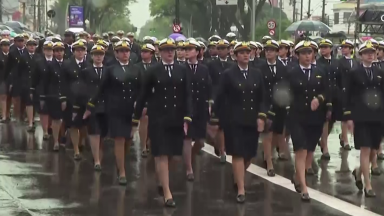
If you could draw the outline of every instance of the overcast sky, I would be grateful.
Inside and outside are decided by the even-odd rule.
[[[150,0],[137,0],[137,3],[131,4],[129,7],[131,14],[131,18],[130,16],[131,23],[139,29],[150,19],[150,13],[149,8]]]

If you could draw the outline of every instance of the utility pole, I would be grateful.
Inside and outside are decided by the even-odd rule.
[[[297,4],[296,0],[293,0],[293,19],[292,17],[294,23],[295,21],[296,23],[296,2]]]
[[[42,31],[41,26],[41,0],[38,0],[37,6],[38,8],[37,15],[38,31],[40,32]]]
[[[26,4],[24,1],[22,4],[22,11],[23,19],[23,23],[26,24]]]
[[[355,23],[355,28],[354,41],[355,39],[354,43],[356,43],[358,36],[359,32],[360,34],[360,30],[361,24],[359,22],[360,12],[359,14],[360,10],[360,6],[361,2],[360,0],[357,0],[356,14]]]
[[[174,23],[175,22],[174,24],[180,25],[180,0],[175,0],[175,19]]]
[[[301,0],[301,4],[300,13],[300,20],[303,20],[303,7],[304,3],[303,5],[303,0]]]
[[[325,16],[325,11],[326,1],[324,0],[322,2],[322,20],[320,20],[324,23],[326,23]]]
[[[0,0],[0,22],[2,23],[3,22],[2,18],[3,12],[2,14],[3,8],[3,2],[4,1]]]
[[[34,10],[33,15],[33,30],[36,31],[37,31],[36,20],[36,0],[34,0],[33,3],[33,12]]]
[[[308,18],[308,21],[311,16],[311,0],[309,0],[308,5],[307,20]]]
[[[282,30],[281,28],[282,24],[282,14],[283,4],[283,0],[279,0],[280,13],[279,16],[279,40],[281,40]]]
[[[252,39],[252,41],[255,41],[256,40],[255,35],[255,25],[256,27],[255,21],[256,13],[255,15],[256,11],[256,0],[252,0],[252,7],[251,22],[250,21],[251,25]]]

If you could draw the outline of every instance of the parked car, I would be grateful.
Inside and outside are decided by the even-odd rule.
[[[17,34],[25,33],[25,32],[30,34],[32,32],[27,26],[20,22],[16,21],[7,21],[3,24],[5,25],[12,28]]]

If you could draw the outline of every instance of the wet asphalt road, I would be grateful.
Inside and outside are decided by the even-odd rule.
[[[176,209],[164,209],[162,197],[157,195],[153,158],[142,159],[136,143],[127,155],[126,167],[128,182],[126,187],[118,186],[113,154],[113,143],[105,146],[106,155],[103,164],[103,171],[99,173],[94,173],[90,150],[84,153],[84,160],[77,162],[72,160],[73,150],[62,150],[58,153],[51,152],[52,142],[43,142],[41,128],[36,129],[35,134],[30,134],[25,131],[25,126],[12,123],[0,126],[0,216],[94,216],[98,215],[109,216],[161,216],[165,215],[184,216],[210,216],[214,215],[231,216],[246,216],[251,215],[274,216],[346,216],[345,211],[335,209],[315,200],[308,204],[303,204],[298,194],[263,179],[255,175],[248,173],[246,177],[247,201],[246,205],[238,205],[234,202],[235,194],[232,189],[231,170],[230,164],[220,165],[218,159],[204,152],[197,159],[194,164],[195,174],[195,182],[191,183],[186,181],[182,164],[176,165],[171,174],[171,187],[174,198],[178,205]],[[317,152],[314,167],[317,172],[316,176],[308,178],[308,184],[313,188],[359,207],[365,208],[380,215],[384,215],[383,196],[384,176],[372,177],[373,185],[378,197],[374,199],[365,199],[355,188],[351,172],[358,163],[358,152],[354,150],[347,152],[339,150],[338,131],[336,130],[329,139],[331,161],[327,162],[319,161],[320,151]],[[288,178],[292,177],[293,165],[292,161],[283,162],[275,160],[275,168],[278,175]],[[261,165],[261,160],[257,159],[254,164]]]

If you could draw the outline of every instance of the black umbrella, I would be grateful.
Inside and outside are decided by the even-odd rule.
[[[322,22],[318,21],[310,20],[302,20],[291,24],[285,31],[287,32],[306,31],[314,31],[327,32],[331,31],[331,28]]]

